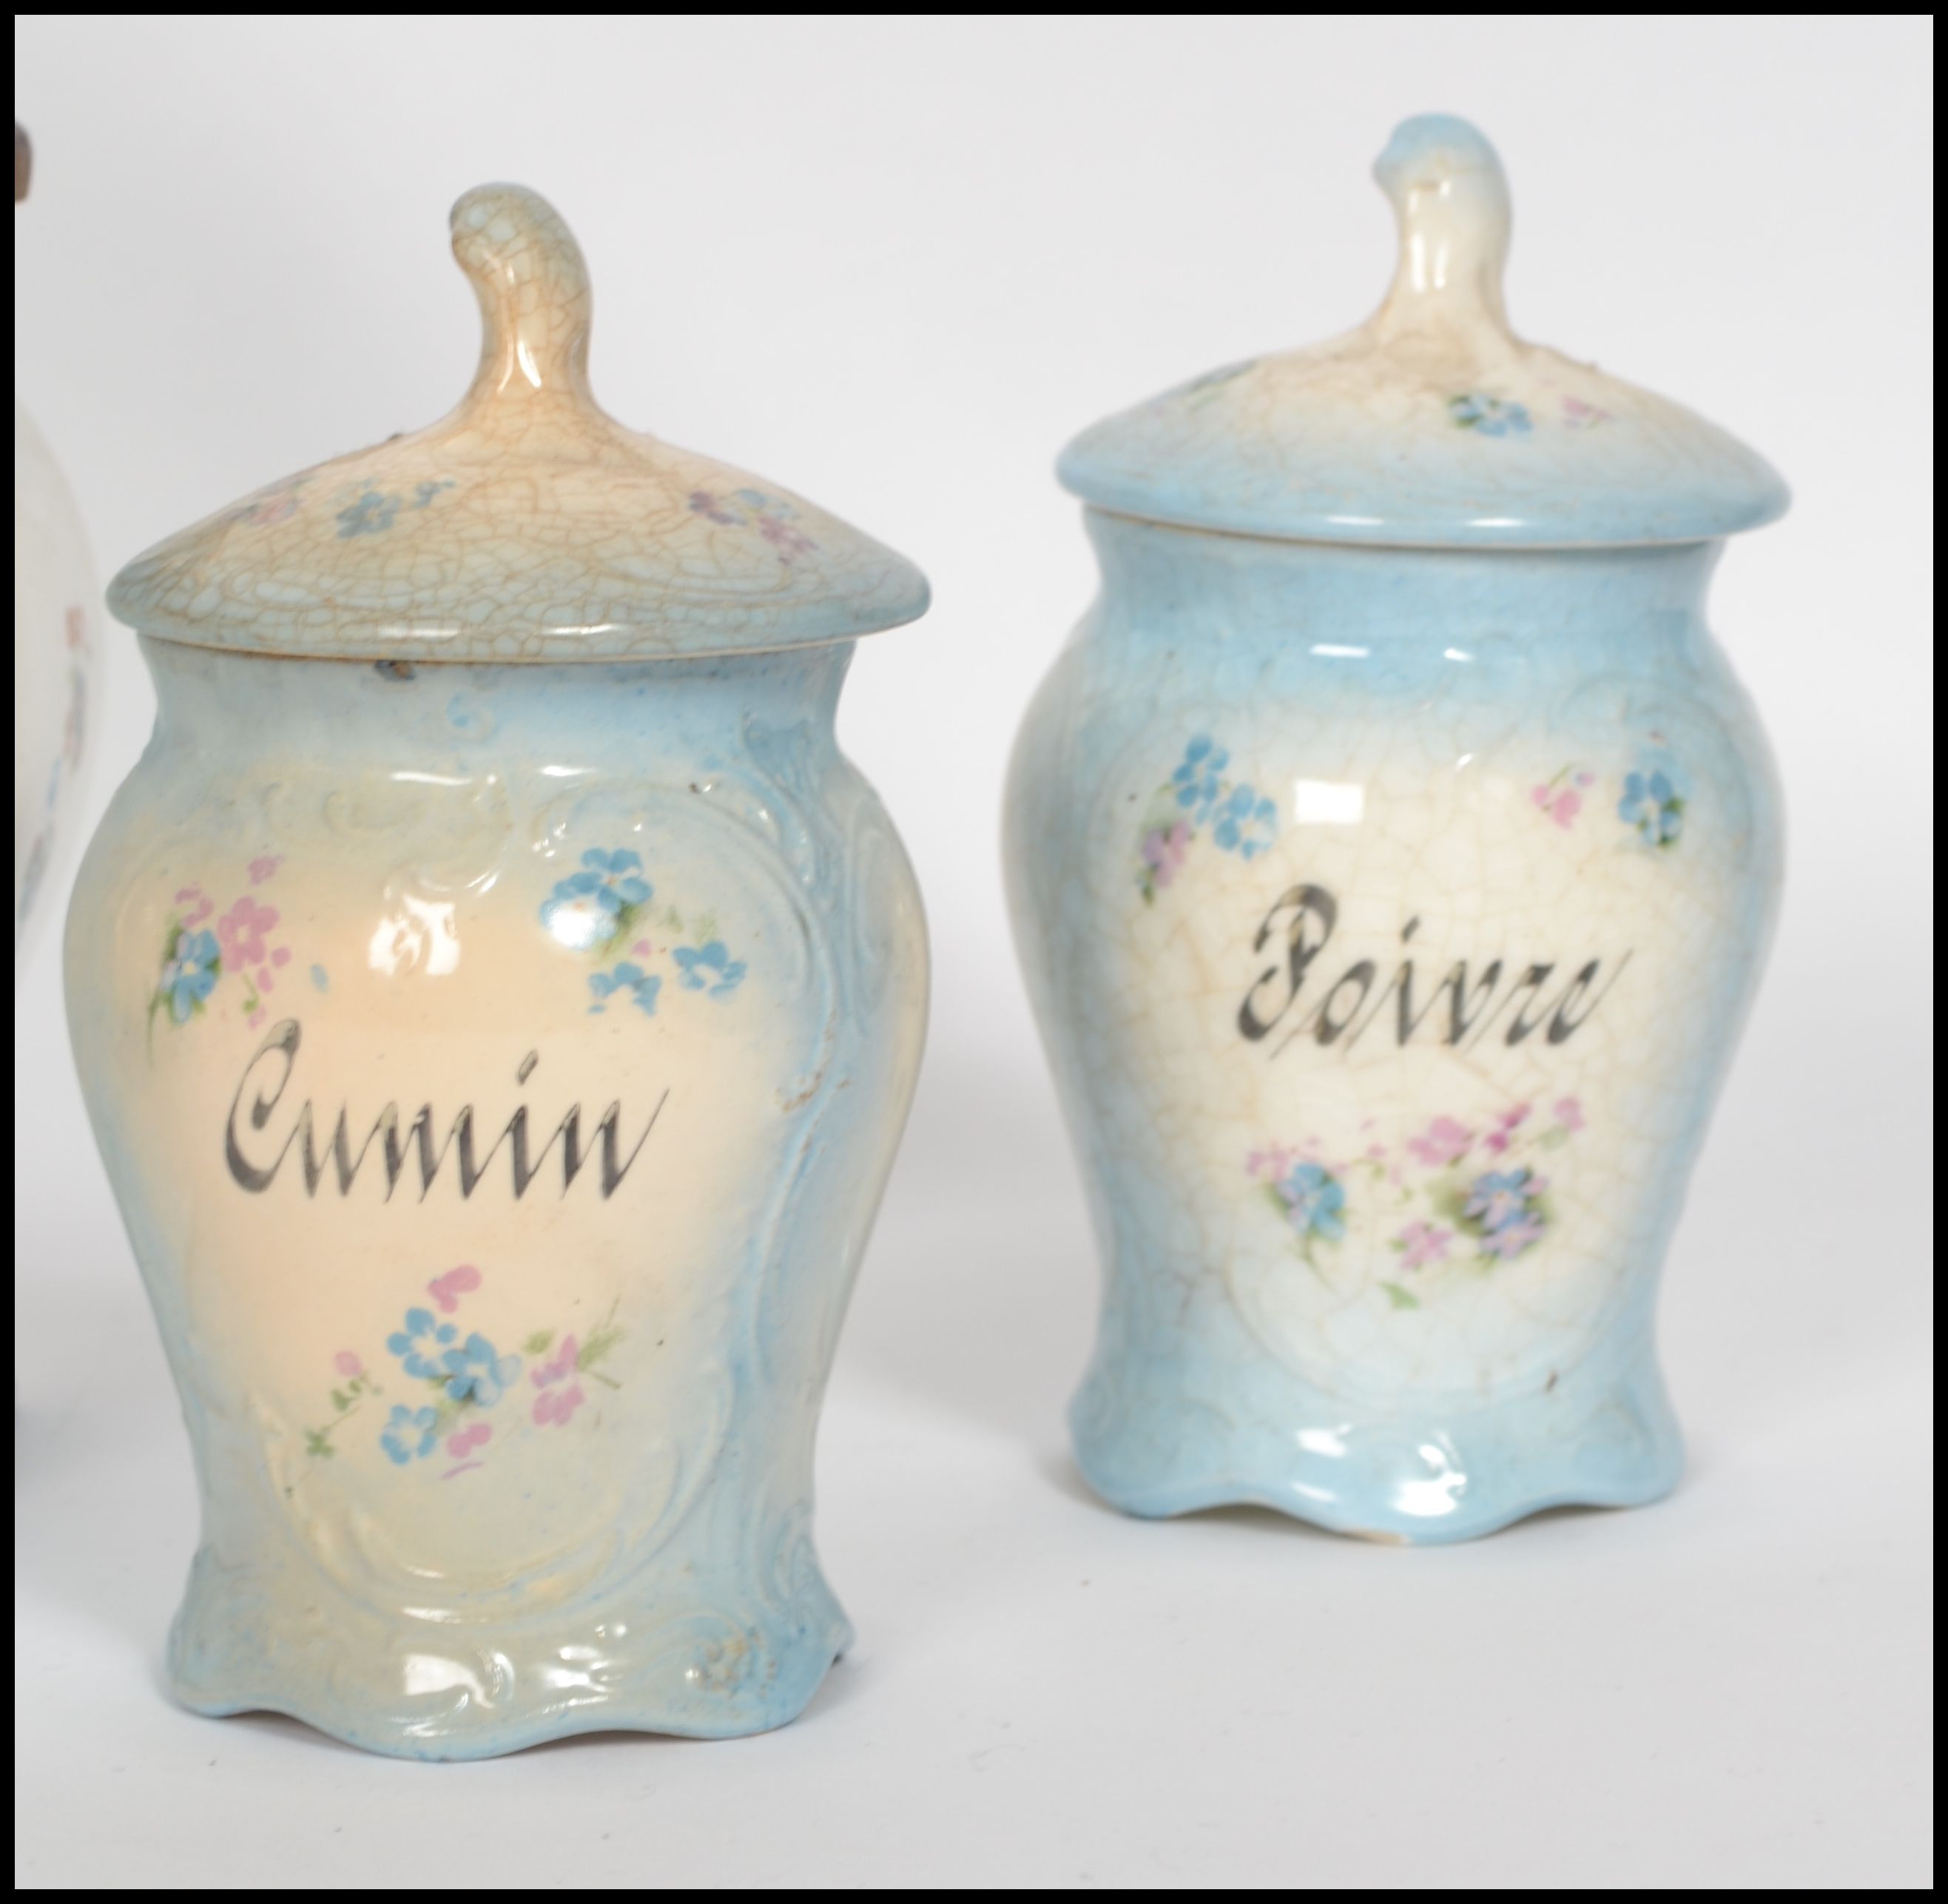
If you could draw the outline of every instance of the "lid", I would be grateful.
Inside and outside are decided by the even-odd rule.
[[[777,650],[858,636],[913,619],[927,607],[927,584],[912,564],[848,525],[774,484],[620,426],[595,404],[586,375],[591,293],[582,253],[560,216],[536,194],[515,185],[487,185],[463,196],[451,213],[453,251],[479,296],[485,330],[478,372],[459,406],[437,423],[277,482],[160,544],[125,567],[108,591],[113,612],[152,636],[205,646],[283,655],[526,662]]]
[[[1499,158],[1481,133],[1459,118],[1427,115],[1401,124],[1374,168],[1401,226],[1400,264],[1386,301],[1363,326],[1325,343],[1215,371],[1087,429],[1062,454],[1058,473],[1067,488],[1100,508],[1177,525],[1279,538],[1397,545],[1558,547],[1701,540],[1757,526],[1783,513],[1788,494],[1776,472],[1741,442],[1688,409],[1513,334],[1503,306],[1502,278],[1509,238],[1509,197]]]

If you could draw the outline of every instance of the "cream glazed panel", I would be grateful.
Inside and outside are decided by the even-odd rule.
[[[662,791],[577,802],[528,842],[484,813],[480,867],[458,884],[442,879],[437,825],[416,824],[410,795],[388,830],[395,863],[380,882],[346,875],[332,826],[276,829],[276,849],[220,867],[194,834],[165,835],[116,919],[117,1004],[145,1026],[123,1069],[132,1115],[160,1137],[142,1164],[148,1195],[175,1217],[165,1243],[181,1251],[204,1402],[261,1437],[269,1475],[304,1537],[332,1569],[464,1600],[560,1567],[566,1554],[659,1524],[683,1474],[709,1466],[726,1428],[740,1318],[730,1298],[741,1254],[717,1214],[783,1173],[790,1104],[814,1081],[820,1037],[795,1009],[817,978],[808,923],[737,820],[672,828],[670,813],[691,796]],[[214,927],[219,959],[247,935],[262,940],[264,963],[230,971],[187,1019],[175,1015],[197,936]],[[603,854],[593,917],[550,897]],[[584,1442],[601,1435],[636,1447],[637,1462],[591,1463]],[[641,890],[642,903],[603,915],[600,897]],[[300,782],[279,805],[319,809]],[[709,965],[699,948],[729,945],[740,955]]]
[[[1134,1101],[1157,1106],[1147,1164],[1179,1180],[1239,1313],[1266,1347],[1322,1390],[1370,1403],[1409,1394],[1481,1398],[1547,1383],[1577,1363],[1611,1324],[1655,1219],[1644,1191],[1662,1177],[1667,1109],[1717,1009],[1710,988],[1673,982],[1707,971],[1726,929],[1722,901],[1747,848],[1751,820],[1677,765],[1676,718],[1602,732],[1512,731],[1483,746],[1468,724],[1349,719],[1305,743],[1252,712],[1178,746],[1132,839],[1121,802],[1106,810],[1099,864],[1127,909],[1127,930],[1104,984],[1104,1048],[1125,1053]],[[1673,837],[1653,843],[1629,789],[1658,773],[1692,791]],[[1141,786],[1145,767],[1129,758],[1115,783]],[[1233,814],[1239,789],[1252,791],[1252,813]]]

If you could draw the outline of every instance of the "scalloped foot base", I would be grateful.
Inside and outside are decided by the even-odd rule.
[[[775,1729],[799,1716],[853,1637],[843,1611],[815,1569],[801,1575],[787,1600],[706,1607],[664,1576],[601,1600],[507,1621],[463,1626],[383,1615],[312,1579],[300,1604],[280,1593],[276,1571],[227,1566],[200,1553],[169,1644],[169,1679],[175,1698],[191,1711],[215,1717],[259,1710],[284,1713],[348,1744],[390,1756],[432,1761],[484,1759],[579,1734],[627,1730],[702,1738],[737,1738]]]
[[[1616,1366],[1566,1377],[1541,1391],[1474,1410],[1428,1412],[1422,1419],[1374,1414],[1280,1377],[1252,1382],[1221,1409],[1205,1395],[1168,1386],[1168,1372],[1152,1368],[1148,1386],[1095,1369],[1071,1409],[1075,1451],[1083,1475],[1106,1502],[1136,1516],[1162,1518],[1220,1506],[1258,1505],[1342,1533],[1405,1544],[1441,1543],[1477,1537],[1552,1507],[1642,1506],[1667,1495],[1683,1472],[1683,1440],[1654,1360],[1646,1354],[1620,1373]]]

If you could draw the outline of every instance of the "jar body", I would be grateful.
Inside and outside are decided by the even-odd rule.
[[[361,1745],[417,1757],[477,1757],[575,1732],[621,1728],[718,1737],[764,1729],[796,1716],[848,1637],[810,1542],[812,1437],[842,1313],[910,1099],[924,1028],[926,953],[917,890],[880,803],[836,749],[831,721],[851,645],[712,661],[489,666],[277,660],[144,641],[160,701],[157,733],[87,853],[70,914],[66,965],[70,1027],[88,1104],[181,1390],[203,1496],[203,1539],[169,1651],[174,1688],[197,1710],[282,1710]]]
[[[17,399],[15,420],[16,944],[17,973],[43,910],[39,898],[73,845],[79,774],[84,764],[95,688],[93,631],[97,603],[92,566],[79,510],[45,442]]]
[[[1642,1502],[1673,1484],[1682,1451],[1654,1356],[1652,1312],[1660,1264],[1770,933],[1782,851],[1776,783],[1756,721],[1701,618],[1716,544],[1553,553],[1366,550],[1180,532],[1090,511],[1105,588],[1032,705],[1010,772],[1007,857],[1017,944],[1087,1187],[1106,1279],[1100,1334],[1071,1420],[1084,1472],[1110,1502],[1143,1515],[1254,1501],[1343,1530],[1423,1541],[1466,1537],[1558,1502]]]

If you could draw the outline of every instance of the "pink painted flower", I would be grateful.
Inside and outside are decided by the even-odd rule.
[[[1297,1153],[1286,1146],[1276,1145],[1249,1154],[1245,1164],[1248,1175],[1255,1179],[1261,1178],[1275,1183],[1283,1180],[1298,1159]]]
[[[1150,882],[1158,888],[1167,887],[1183,863],[1191,833],[1188,823],[1180,820],[1168,828],[1153,829],[1144,839],[1141,850]]]
[[[572,1334],[566,1336],[559,1345],[554,1355],[546,1361],[537,1362],[530,1370],[532,1380],[535,1386],[544,1389],[564,1381],[575,1373],[579,1354],[578,1340]]]
[[[198,886],[193,885],[178,890],[175,896],[175,904],[191,907],[180,921],[185,931],[193,929],[208,918],[214,910],[213,904]]]
[[[1561,399],[1562,420],[1565,427],[1579,429],[1593,428],[1612,419],[1612,413],[1573,395],[1565,394]]]
[[[1498,1154],[1508,1150],[1513,1133],[1531,1115],[1533,1106],[1525,1102],[1500,1115],[1497,1121],[1497,1128],[1488,1135],[1484,1142],[1488,1149]]]
[[[532,1417],[536,1425],[565,1425],[587,1399],[579,1382],[572,1382],[564,1386],[548,1388],[538,1396],[532,1406]]]
[[[1585,1127],[1586,1119],[1578,1098],[1572,1096],[1559,1099],[1553,1109],[1558,1125],[1570,1133],[1579,1132]]]
[[[493,1431],[490,1425],[482,1422],[476,1422],[459,1430],[449,1436],[445,1444],[448,1454],[457,1459],[464,1459],[476,1448],[485,1445],[492,1437]]]
[[[356,1353],[348,1350],[337,1352],[333,1359],[333,1367],[340,1376],[348,1379],[355,1379],[364,1373],[363,1361]]]
[[[634,942],[631,947],[631,952],[641,957],[648,957],[653,955],[655,949],[650,940],[645,938]]]
[[[474,1292],[481,1286],[482,1279],[479,1270],[472,1265],[460,1265],[432,1279],[427,1285],[428,1292],[441,1311],[451,1315],[458,1309],[460,1296]]]
[[[226,967],[234,969],[265,963],[269,955],[265,935],[276,926],[280,916],[275,908],[259,905],[247,895],[238,899],[228,913],[219,918],[216,928]]]
[[[271,877],[281,862],[283,855],[263,855],[253,859],[249,864],[247,871],[251,884],[258,885]]]
[[[788,561],[793,555],[812,551],[818,545],[800,531],[775,516],[765,513],[756,519],[760,535],[777,550],[782,559]]]
[[[1407,1148],[1417,1160],[1428,1168],[1443,1168],[1465,1155],[1474,1141],[1474,1133],[1455,1120],[1444,1115],[1436,1118],[1422,1136],[1409,1140]]]
[[[1503,1223],[1500,1227],[1490,1230],[1481,1240],[1481,1252],[1507,1260],[1518,1255],[1542,1237],[1546,1226],[1540,1218],[1532,1214]]]
[[[1419,1268],[1430,1262],[1445,1260],[1453,1233],[1448,1229],[1418,1220],[1407,1226],[1396,1240],[1406,1267]]]
[[[267,1016],[267,1010],[261,1006],[252,1011],[247,1015],[246,1022],[248,1027],[254,1028],[265,1022]]]

